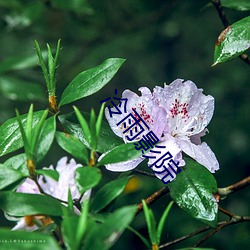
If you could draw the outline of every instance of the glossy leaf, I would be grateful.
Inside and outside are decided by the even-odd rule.
[[[214,62],[213,66],[219,63],[225,62],[241,54],[245,51],[250,47],[250,16],[245,18],[244,18],[228,27],[220,34],[216,43],[214,54]]]
[[[0,228],[1,241],[0,245],[0,249],[23,250],[28,250],[32,249],[41,250],[59,250],[61,249],[56,242],[53,237],[47,234],[39,233],[35,232],[17,231],[12,231],[2,228]]]
[[[110,248],[117,240],[123,232],[128,225],[130,224],[133,219],[134,218],[137,207],[135,206],[126,206],[115,211],[107,217],[103,224],[93,227],[91,228],[93,228],[90,232],[86,240],[86,243],[83,248],[84,250],[95,249],[100,249],[105,250]]]
[[[0,164],[0,190],[1,190],[10,185],[14,183],[19,180],[21,180],[25,178],[25,175],[18,171],[5,165]]]
[[[199,220],[212,227],[216,227],[217,223],[218,205],[213,195],[215,192],[216,194],[218,190],[216,181],[212,174],[203,166],[196,162],[190,159],[185,159],[186,165],[182,170],[177,176],[175,180],[168,184],[170,191],[170,195],[178,205],[182,209],[198,220]]]
[[[61,148],[63,149],[70,154],[76,159],[83,164],[89,165],[88,164],[88,153],[85,145],[75,137],[67,133],[61,132],[56,132],[56,139]]]
[[[38,162],[42,160],[46,155],[49,150],[51,145],[52,145],[55,135],[56,127],[56,123],[55,116],[53,116],[46,120],[45,121],[43,125],[43,126],[39,140],[37,152],[37,160]]]
[[[23,143],[21,135],[19,128],[19,125],[16,117],[8,120],[0,126],[0,156],[2,156],[6,154],[14,151],[22,147]],[[37,124],[42,115],[44,111],[37,111],[39,112],[34,112],[33,121],[33,127]],[[20,116],[23,125],[26,123],[27,114]]]
[[[132,176],[130,176],[126,177],[120,178],[110,182],[105,185],[99,190],[98,191],[94,197],[91,204],[91,207],[94,212],[98,212],[108,205],[109,204],[122,193],[128,181]]]
[[[25,153],[17,155],[16,155],[12,157],[11,157],[7,160],[4,162],[4,165],[8,166],[10,168],[17,170],[25,175],[29,176],[29,172],[27,168],[26,161],[26,157]]]
[[[123,144],[123,142],[119,137],[114,134],[107,122],[103,121],[102,120],[102,124],[100,132],[99,139],[97,145],[97,152],[103,153],[108,151],[117,146]],[[85,145],[89,148],[90,147],[87,141],[77,120],[74,115],[70,114],[66,115],[59,116],[60,123],[61,122],[66,130],[77,138]],[[84,112],[84,116],[88,119],[89,119],[89,114],[85,113]]]
[[[7,98],[11,100],[20,101],[26,101],[24,102],[31,101],[41,101],[41,102],[46,100],[42,86],[38,84],[28,82],[12,77],[1,76],[3,77],[0,77],[0,93]]]
[[[221,0],[221,3],[223,7],[225,7],[233,9],[240,11],[245,11],[250,10],[250,1],[248,0]]]
[[[123,144],[116,147],[109,152],[103,157],[101,159],[99,163],[98,162],[98,166],[114,163],[121,162],[134,159],[139,157],[142,156],[142,152],[138,150],[135,149],[135,147],[134,143],[129,143],[127,144]]]
[[[40,169],[36,170],[36,172],[37,174],[49,177],[54,180],[57,181],[58,181],[59,177],[59,173],[55,170],[49,169]]]
[[[81,167],[76,170],[75,178],[78,189],[81,194],[82,194],[89,189],[95,187],[100,181],[102,177],[102,175],[100,169],[93,167]]]
[[[0,208],[7,213],[12,216],[17,216],[34,215],[41,214],[55,216],[62,216],[63,214],[63,209],[66,209],[66,207],[56,200],[48,196],[47,196],[36,194],[17,193],[13,192],[1,192],[0,195]]]
[[[59,106],[61,106],[75,101],[93,94],[95,93],[105,86],[114,76],[125,60],[120,58],[112,58],[106,60],[98,66],[82,72],[75,77],[69,84],[63,92]]]

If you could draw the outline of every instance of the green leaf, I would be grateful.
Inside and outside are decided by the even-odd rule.
[[[125,60],[120,58],[112,58],[106,60],[98,66],[82,72],[75,77],[69,84],[63,92],[59,106],[62,106],[93,94],[95,93],[105,86],[114,76]]]
[[[174,202],[172,201],[171,201],[166,208],[162,216],[158,225],[157,232],[157,242],[158,246],[160,244],[160,240],[161,238],[162,232],[165,222],[166,219],[172,206]]]
[[[129,226],[127,227],[128,229],[129,230],[138,236],[149,250],[151,248],[151,244],[149,242],[144,236],[134,229],[131,227]]]
[[[131,160],[139,157],[142,156],[142,152],[140,151],[135,149],[135,147],[134,143],[130,143],[126,144],[123,144],[116,147],[106,154],[100,161],[97,165],[98,166],[104,165],[107,164],[116,163]]]
[[[37,174],[49,177],[54,180],[57,181],[58,181],[59,177],[59,173],[55,170],[49,169],[40,169],[36,170],[36,172]]]
[[[106,184],[100,189],[98,191],[94,197],[91,204],[92,209],[94,212],[98,212],[108,205],[109,204],[122,193],[128,181],[132,176],[127,176],[129,177],[120,178],[110,182]]]
[[[37,151],[37,161],[39,162],[45,157],[51,146],[53,142],[55,136],[56,126],[56,117],[54,116],[46,120],[45,121],[43,125],[41,133],[39,139]]]
[[[26,176],[19,171],[16,170],[9,167],[5,165],[0,164],[0,190],[1,190],[10,185],[20,180],[20,181],[26,177]]]
[[[81,163],[84,164],[88,165],[89,162],[88,157],[88,153],[86,148],[84,144],[75,137],[69,134],[62,132],[56,132],[56,139],[61,148],[63,149],[70,154]]]
[[[90,130],[88,124],[86,120],[79,110],[78,109],[77,107],[73,106],[74,109],[78,120],[81,126],[82,131],[90,148],[91,142],[91,135]]]
[[[97,152],[103,153],[108,151],[117,146],[123,144],[123,143],[122,139],[115,135],[106,121],[102,121],[102,125],[101,128],[98,142],[97,147]],[[89,144],[86,139],[86,138],[83,133],[81,128],[78,123],[73,113],[71,113],[71,114],[59,116],[59,119],[63,126],[69,133],[73,135],[81,141],[86,147],[90,148]],[[85,113],[84,114],[85,117],[89,118],[89,114]]]
[[[104,222],[104,223],[93,228],[90,232],[86,240],[86,243],[83,248],[84,250],[95,249],[100,249],[105,250],[110,248],[117,240],[123,232],[128,225],[130,224],[134,217],[137,207],[135,206],[126,206],[117,210],[108,216],[108,217]]]
[[[21,101],[26,101],[24,102],[31,101],[38,101],[42,102],[46,100],[43,89],[40,85],[33,83],[14,78],[14,77],[1,76],[0,79],[0,93],[10,100]]]
[[[156,223],[154,215],[151,209],[149,209],[145,201],[143,200],[142,199],[143,208],[146,221],[148,229],[148,231],[152,245],[155,244],[157,244],[157,238],[156,227]]]
[[[175,249],[178,250],[217,250],[213,248],[198,248],[194,247],[196,248],[187,248]]]
[[[89,128],[90,127],[91,143],[91,148],[94,152],[96,149],[96,145],[97,141],[96,138],[97,140],[96,135],[96,116],[94,110],[95,109],[91,109],[90,118],[90,124]]]
[[[36,194],[17,193],[13,192],[1,192],[0,195],[0,208],[7,213],[12,216],[38,215],[41,214],[53,216],[62,216],[63,214],[63,210],[67,208],[66,207],[56,200],[48,196]]]
[[[186,165],[182,170],[177,176],[175,180],[168,184],[170,190],[170,194],[173,199],[178,205],[182,209],[198,220],[212,227],[216,227],[217,223],[218,205],[213,195],[213,194],[218,192],[217,184],[215,179],[213,175],[203,166],[193,160],[189,159],[185,159]]]
[[[6,229],[0,228],[1,241],[0,245],[0,249],[23,250],[28,250],[32,249],[41,250],[59,250],[61,249],[53,238],[49,235],[44,234],[35,232],[17,231],[11,231]]]
[[[38,66],[37,61],[37,56],[33,53],[30,55],[10,58],[0,63],[0,73],[2,73],[13,70],[21,70],[29,68],[36,66]],[[46,52],[44,51],[40,53],[45,57],[46,56]]]
[[[8,120],[0,126],[0,156],[2,156],[6,154],[14,151],[22,147],[23,143],[21,135],[19,128],[19,125],[16,117]],[[33,117],[33,127],[37,124],[43,113],[43,111],[37,111],[39,112],[34,112]],[[22,124],[25,124],[27,118],[27,114],[19,116],[21,117]]]
[[[223,7],[225,7],[233,9],[240,11],[246,11],[250,10],[250,1],[248,0],[236,0],[238,1],[232,0],[221,0],[221,3]]]
[[[104,103],[103,103],[100,109],[100,111],[97,118],[96,125],[96,135],[97,141],[98,141],[101,129],[103,116],[105,105]]]
[[[213,66],[219,63],[225,62],[240,55],[250,47],[250,16],[244,18],[228,27],[223,31],[222,32],[218,38],[218,39],[215,46],[214,57],[214,62]]]
[[[82,168],[77,168],[75,176],[76,183],[79,191],[82,194],[89,189],[95,187],[100,181],[102,177],[102,175],[100,169],[93,167],[80,167]]]
[[[21,154],[14,156],[10,158],[4,162],[4,165],[9,167],[10,168],[17,170],[27,176],[29,175],[29,172],[27,168],[26,161],[27,159],[25,153]]]

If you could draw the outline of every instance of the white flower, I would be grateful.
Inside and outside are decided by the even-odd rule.
[[[59,173],[59,177],[58,181],[46,176],[40,176],[38,179],[38,183],[45,193],[50,195],[56,198],[67,202],[68,198],[68,190],[70,190],[73,199],[77,199],[81,196],[77,188],[76,183],[74,179],[75,172],[78,167],[81,167],[81,165],[76,163],[74,159],[71,159],[67,164],[67,157],[64,157],[59,160],[55,169],[52,165],[48,168],[43,169],[48,169],[55,170]],[[48,217],[42,216],[25,216],[19,220],[16,226],[11,230],[21,230],[19,229],[30,231],[38,230],[38,226],[33,223],[34,219],[38,224],[45,225],[52,222]],[[35,182],[28,178],[15,190],[18,192],[24,193],[41,194]],[[90,196],[90,189],[84,193],[84,194],[80,202],[82,202]],[[75,210],[76,214],[79,211]]]
[[[204,136],[207,130],[206,128],[212,117],[214,110],[214,98],[209,95],[207,96],[202,93],[203,89],[198,89],[192,81],[186,81],[178,79],[169,85],[165,85],[164,88],[156,86],[152,94],[147,87],[139,88],[143,96],[139,96],[129,90],[125,90],[122,95],[122,98],[127,98],[127,113],[120,114],[113,114],[111,118],[106,107],[105,114],[107,119],[112,129],[116,135],[123,138],[124,142],[127,143],[126,135],[122,126],[117,126],[117,123],[130,113],[132,113],[134,108],[147,124],[150,130],[154,132],[161,141],[158,145],[166,147],[156,159],[160,158],[160,156],[169,151],[173,157],[174,161],[179,162],[179,166],[184,166],[185,162],[182,158],[182,151],[204,166],[213,173],[219,169],[219,164],[213,152],[205,142],[201,142],[201,136]],[[144,160],[143,156],[129,161],[112,164],[108,164],[105,166],[108,170],[115,171],[127,171],[135,168],[138,164]],[[134,142],[140,140],[146,131],[132,141]],[[147,165],[151,166],[154,160],[150,159]],[[157,178],[162,178],[163,174],[156,174]],[[150,152],[146,156],[153,156]],[[114,108],[110,110],[116,110]]]

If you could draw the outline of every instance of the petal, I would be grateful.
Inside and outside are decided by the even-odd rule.
[[[176,175],[176,173],[169,167],[168,163],[170,163],[173,168],[177,171],[176,167],[172,166],[174,165],[169,162],[172,159],[175,163],[179,162],[178,166],[180,167],[185,165],[185,161],[182,159],[182,155],[181,150],[175,138],[174,138],[167,134],[167,135],[164,136],[164,141],[160,142],[162,143],[157,144],[157,146],[165,146],[164,150],[156,147],[154,147],[153,151],[158,151],[161,153],[154,153],[150,152],[146,155],[148,156],[155,157],[154,159],[150,158],[148,163],[149,167],[152,166],[152,170],[155,171],[159,172],[160,171],[165,171],[162,173],[156,173],[154,172],[156,176],[160,179],[161,179],[168,174],[168,171],[170,171],[174,178],[170,177],[171,181],[175,179]],[[167,154],[164,158],[164,153],[165,154],[169,152],[172,156],[172,158],[164,162],[163,166],[159,168],[157,168],[154,164],[155,162],[159,160],[158,165],[162,162],[162,160],[167,158],[168,156],[169,158],[169,154]],[[163,157],[162,159],[159,158]]]
[[[31,226],[27,226],[26,221],[25,223],[25,218],[23,217],[17,222],[16,226],[15,226],[10,230],[14,231],[17,230],[30,231],[34,231],[38,229],[39,228],[35,225]]]
[[[123,133],[125,129],[122,124],[117,125],[120,121],[130,114],[135,115],[133,109],[135,110],[147,125],[149,128],[148,130],[145,126],[145,132],[141,133],[137,139],[133,141],[138,140],[150,130],[151,130],[158,136],[156,137],[161,137],[163,131],[167,123],[166,120],[166,112],[164,108],[158,106],[158,105],[153,99],[153,97],[149,89],[145,87],[139,89],[143,95],[139,96],[133,92],[129,90],[125,90],[122,95],[123,100],[127,98],[126,113],[118,114],[113,114],[111,118],[107,107],[105,110],[105,115],[114,133],[119,136],[123,138],[126,143],[127,139],[124,137],[127,136]],[[110,110],[115,111],[115,107]]]
[[[138,165],[145,159],[142,157],[137,158],[132,160],[116,163],[112,164],[109,164],[105,165],[106,169],[114,172],[122,172],[129,171],[137,167],[137,165]]]
[[[15,191],[22,193],[38,194],[40,194],[40,192],[35,182],[32,180],[28,178],[17,188],[17,190]]]
[[[169,132],[174,136],[177,135],[184,135],[189,136],[197,134],[204,130],[210,121],[212,117],[214,110],[214,98],[208,94],[207,96],[202,93],[203,89],[198,89],[196,85],[191,81],[185,81],[181,79],[177,79],[168,86],[167,85],[163,88],[157,86],[154,90],[153,95],[157,103],[165,108],[168,114],[168,119],[171,128]]]
[[[219,164],[217,160],[215,155],[208,145],[204,142],[202,144],[198,145],[193,144],[189,139],[185,139],[187,140],[179,140],[179,144],[182,150],[188,155],[199,163],[207,168],[211,173],[215,173],[215,171],[219,169]]]

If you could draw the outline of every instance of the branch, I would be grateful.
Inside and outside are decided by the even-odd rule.
[[[136,172],[142,175],[148,176],[151,177],[155,177],[155,174],[154,174],[144,171],[136,169],[134,169],[134,172]]]
[[[250,176],[247,177],[236,183],[224,188],[219,188],[218,191],[219,195],[223,198],[224,198],[230,194],[234,192],[238,191],[250,185]]]
[[[221,1],[219,0],[211,0],[211,2],[215,7],[221,20],[225,29],[226,28],[231,25],[230,24],[230,23],[226,15],[225,14],[225,13],[221,4]],[[250,65],[250,60],[247,54],[241,54],[239,57],[245,62],[249,65]]]
[[[229,221],[218,222],[218,227],[212,231],[204,237],[198,242],[194,245],[194,247],[198,246],[200,244],[215,233],[228,226],[234,224],[238,224],[238,223],[250,221],[250,217],[245,216],[245,217],[234,215],[234,217]],[[207,226],[189,234],[174,240],[164,244],[160,245],[159,248],[164,248],[178,243],[194,236],[209,230],[213,229],[212,227],[208,226]]]
[[[169,193],[169,188],[166,186],[157,191],[147,198],[145,200],[146,204],[149,205],[151,204],[161,197],[168,193]],[[143,209],[143,205],[141,202],[139,205],[138,203],[136,215],[142,211]]]
[[[230,221],[225,221],[221,223],[220,224],[217,228],[213,230],[206,235],[193,246],[193,247],[197,247],[198,246],[208,239],[210,237],[219,231],[226,227],[230,225],[237,224],[243,222],[245,222],[250,221],[250,217],[248,216],[239,216],[235,215]]]

